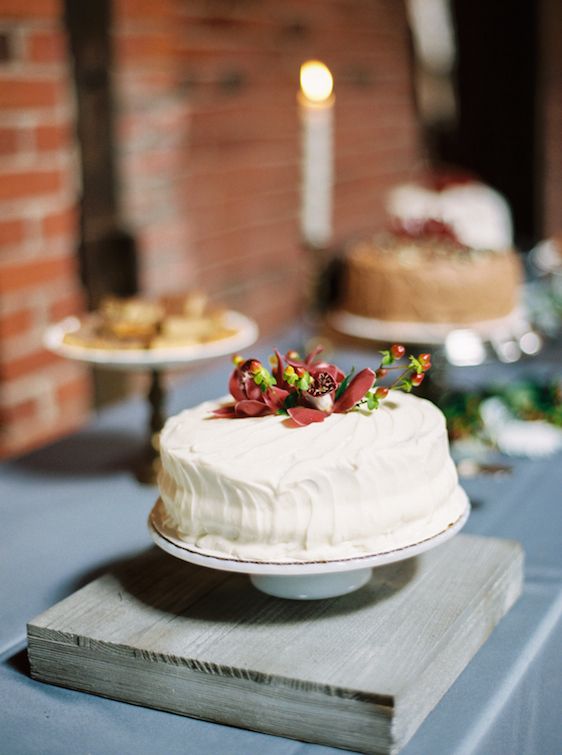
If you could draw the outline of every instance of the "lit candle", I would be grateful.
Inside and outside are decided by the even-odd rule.
[[[333,78],[328,68],[320,61],[308,61],[301,66],[300,77],[299,107],[302,133],[302,184],[301,207],[301,231],[303,239],[311,246],[320,247],[326,246],[331,239],[332,231],[333,148],[333,111],[335,98],[333,94]]]

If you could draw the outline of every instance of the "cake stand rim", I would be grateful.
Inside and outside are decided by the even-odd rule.
[[[376,341],[400,340],[412,343],[429,344],[443,344],[450,333],[460,330],[472,330],[485,340],[491,340],[505,333],[506,328],[512,328],[520,323],[527,322],[525,308],[519,303],[512,311],[503,317],[490,320],[477,321],[470,323],[443,323],[395,321],[387,321],[355,314],[342,308],[332,310],[328,315],[329,323],[339,332],[345,335]]]
[[[63,343],[64,335],[77,329],[81,320],[75,316],[68,317],[47,327],[43,336],[43,345],[52,352],[62,357],[89,364],[120,370],[133,370],[160,369],[178,367],[212,358],[224,356],[255,343],[259,336],[258,325],[253,319],[235,310],[226,310],[225,315],[226,324],[238,330],[234,335],[201,344],[178,347],[146,349],[113,349],[93,348]]]
[[[336,559],[317,561],[268,562],[237,559],[213,555],[186,545],[180,545],[158,529],[158,510],[162,500],[159,498],[151,510],[147,522],[149,532],[156,545],[169,554],[181,560],[201,566],[218,570],[247,574],[281,576],[325,574],[375,567],[397,562],[418,555],[447,541],[457,534],[465,525],[472,508],[468,499],[464,510],[457,519],[445,529],[434,535],[412,544],[380,553]]]

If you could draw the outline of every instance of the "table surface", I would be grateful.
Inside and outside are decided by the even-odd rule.
[[[10,755],[25,753],[145,754],[194,752],[203,754],[334,755],[342,750],[284,739],[133,706],[36,682],[30,678],[26,657],[25,622],[104,572],[111,564],[151,547],[145,521],[156,497],[156,489],[138,484],[130,472],[132,460],[139,454],[145,441],[146,407],[140,398],[104,410],[81,432],[25,457],[4,463],[0,472],[0,506],[3,514],[0,535],[0,750]],[[526,555],[524,594],[404,749],[404,755],[532,754],[553,755],[562,748],[562,516],[562,454],[543,460],[510,460],[512,475],[479,477],[463,482],[474,506],[465,532],[516,539],[523,544]],[[180,380],[169,393],[169,414],[224,393],[229,366],[222,360]],[[515,366],[450,370],[450,382],[467,385],[492,378],[503,380],[522,373],[562,374],[558,348]],[[257,345],[251,352],[265,359],[273,343],[286,350],[303,334],[292,329]],[[344,368],[368,363],[368,353],[342,348],[334,359]]]

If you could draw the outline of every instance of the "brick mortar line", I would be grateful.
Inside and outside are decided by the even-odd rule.
[[[75,114],[76,110],[73,98],[69,96],[68,102],[64,103],[57,103],[56,105],[18,108],[0,109],[0,127],[38,127],[47,125],[64,125],[74,122]]]
[[[8,407],[12,407],[27,400],[32,399],[37,395],[36,375],[25,374],[19,377],[6,380],[5,385],[6,390],[2,391],[2,405]],[[87,366],[66,361],[62,361],[49,364],[42,371],[42,376],[57,383],[69,382],[87,373]]]
[[[77,197],[77,183],[75,177],[69,176],[65,187],[58,191],[32,195],[18,199],[12,199],[0,200],[0,214],[3,220],[16,219],[23,217],[38,216],[42,217],[51,214],[55,214],[63,209],[76,205]]]
[[[68,148],[60,148],[53,150],[49,150],[33,148],[30,150],[22,151],[12,155],[6,155],[0,156],[0,173],[17,172],[50,172],[54,170],[64,169],[73,167],[74,158],[72,154],[75,148],[74,142],[71,142]]]
[[[5,80],[16,80],[24,83],[28,81],[32,78],[34,82],[51,83],[58,84],[62,89],[70,85],[70,77],[68,73],[68,66],[67,61],[53,62],[49,61],[45,62],[24,60],[16,60],[12,61],[7,61],[0,69],[0,83]],[[65,76],[54,76],[54,74],[59,74],[64,71]]]

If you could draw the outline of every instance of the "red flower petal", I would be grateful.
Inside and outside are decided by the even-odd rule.
[[[263,399],[265,402],[272,410],[277,411],[282,408],[285,400],[289,394],[288,391],[273,385],[263,393]]]
[[[327,372],[338,384],[344,379],[345,375],[336,365],[329,363],[325,362],[321,362],[313,365],[309,371],[314,377],[320,372]]]
[[[324,351],[324,345],[318,344],[310,353],[306,355],[304,362],[307,367],[310,367],[312,362],[317,355]]]
[[[274,350],[275,355],[277,359],[277,363],[273,369],[272,368],[272,373],[276,380],[278,387],[284,388],[286,385],[283,375],[284,371],[283,359],[281,355],[278,350]]]
[[[344,412],[350,409],[365,395],[367,391],[371,389],[375,381],[376,376],[373,370],[366,368],[358,373],[350,382],[347,388],[335,403],[334,408],[334,412]]]
[[[218,417],[236,417],[235,411],[235,407],[234,403],[229,405],[226,405],[218,408],[212,411],[212,414]]]
[[[246,398],[245,394],[242,387],[242,382],[239,369],[235,369],[232,373],[229,379],[228,387],[231,394],[236,401],[240,401]]]
[[[247,396],[247,399],[263,403],[262,392],[260,386],[256,385],[253,380],[249,380],[246,385],[245,388]]]
[[[272,413],[270,408],[263,402],[255,400],[244,400],[236,402],[235,411],[237,417],[250,417],[261,416]]]
[[[312,423],[323,422],[328,415],[324,412],[314,409],[303,407],[295,407],[288,409],[288,414],[298,426],[305,426]]]
[[[333,366],[335,369],[335,375],[332,375],[338,384],[345,378],[345,373],[336,366],[334,364]]]
[[[300,367],[300,368],[307,369],[307,365],[303,361],[299,360],[291,359],[286,356],[285,355],[285,360],[287,364],[295,368]]]

